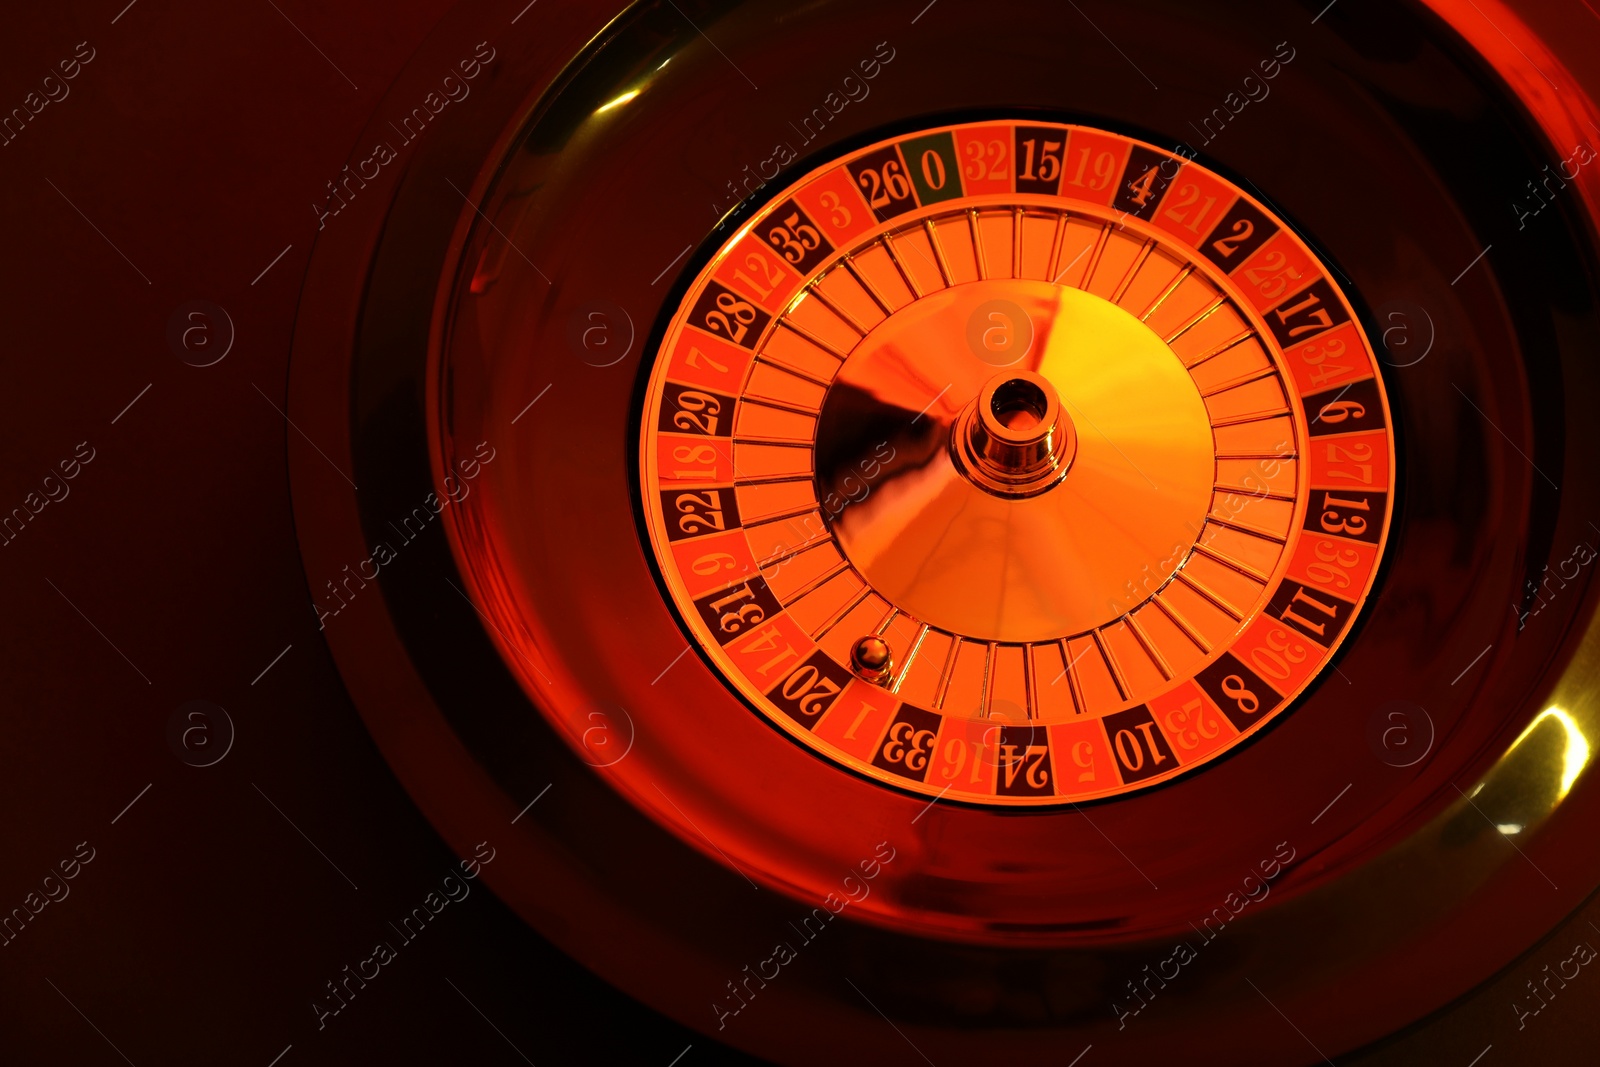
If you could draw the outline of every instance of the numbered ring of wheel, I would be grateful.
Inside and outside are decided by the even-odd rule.
[[[1292,704],[1332,663],[1379,569],[1393,495],[1394,451],[1380,365],[1345,296],[1309,247],[1253,197],[1200,165],[1134,140],[1084,126],[984,122],[924,130],[870,145],[802,175],[727,239],[687,289],[651,366],[640,432],[641,498],[657,566],[691,637],[731,687],[780,728],[837,765],[885,784],[941,799],[1004,806],[1055,805],[1116,796],[1169,781],[1237,748]],[[863,672],[855,649],[880,641],[889,660]]]

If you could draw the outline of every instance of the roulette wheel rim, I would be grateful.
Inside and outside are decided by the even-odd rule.
[[[440,680],[436,653],[418,653],[418,641],[441,641],[440,627],[420,625],[416,588],[402,577],[379,581],[381,596],[353,597],[329,626],[329,639],[350,688],[387,757],[428,814],[453,842],[482,836],[486,814],[518,819],[519,838],[508,849],[511,860],[491,879],[497,891],[537,927],[596,970],[652,1004],[724,1038],[773,1055],[802,1060],[828,1046],[827,1038],[792,1038],[790,1045],[775,1044],[771,1033],[812,1009],[838,1025],[866,1047],[894,1057],[907,1052],[894,1032],[880,1033],[883,1021],[845,991],[829,990],[819,1008],[816,991],[796,976],[761,987],[761,1009],[774,1021],[769,1030],[740,1029],[706,1008],[705,1002],[722,995],[726,1011],[743,1010],[744,1000],[722,988],[741,978],[750,994],[747,966],[762,961],[750,946],[770,941],[796,907],[786,901],[752,907],[737,899],[752,892],[746,870],[765,886],[817,904],[816,879],[794,879],[738,862],[722,851],[731,839],[718,827],[672,807],[685,800],[675,780],[665,779],[671,794],[656,784],[657,799],[629,787],[622,775],[637,773],[648,753],[635,749],[640,725],[630,717],[593,707],[560,721],[559,732],[533,711],[516,729],[544,755],[535,770],[511,770],[483,750],[495,735],[441,713],[445,693],[460,686]],[[464,152],[472,159],[504,160],[523,135],[525,116],[538,121],[540,93],[527,94],[527,86],[543,87],[536,70],[549,71],[606,36],[599,24],[572,13],[546,41],[528,45],[519,88],[504,90],[495,138],[460,136],[460,143],[430,143],[405,174],[388,178],[396,206],[391,216],[346,219],[318,245],[297,330],[290,413],[333,459],[363,483],[382,482],[372,460],[374,442],[405,444],[412,477],[405,492],[376,506],[387,518],[415,500],[411,488],[422,483],[444,488],[440,461],[459,478],[458,455],[444,451],[458,428],[443,414],[449,405],[428,406],[442,394],[426,367],[417,365],[416,350],[438,359],[452,328],[455,301],[463,278],[456,268],[481,250],[482,220],[504,221],[492,194],[496,179],[492,164],[469,179],[449,153]],[[955,1051],[997,1041],[992,1028],[981,1038],[961,1036],[916,1007],[917,989],[888,989],[909,964],[949,982],[952,959],[985,977],[968,981],[964,991],[986,996],[1015,984],[998,977],[1008,966],[1036,979],[1056,973],[1055,992],[1065,991],[1061,1005],[1031,1008],[1013,1003],[964,1006],[966,1025],[1006,1026],[1006,1039],[1019,1048],[1048,1047],[1067,1031],[1090,1040],[1098,1033],[1117,1029],[1107,1003],[1131,1004],[1121,982],[1172,957],[1167,922],[1145,931],[1118,932],[1102,926],[1089,932],[1025,930],[1006,947],[994,947],[992,930],[980,935],[915,922],[853,905],[851,915],[835,925],[838,935],[807,950],[848,972],[915,1035],[934,1035]],[[1403,1006],[1358,1025],[1318,1013],[1294,982],[1288,962],[1263,957],[1263,946],[1300,936],[1299,951],[1306,951],[1305,927],[1358,914],[1362,894],[1384,893],[1401,902],[1409,870],[1451,855],[1470,875],[1470,892],[1436,894],[1409,901],[1410,914],[1459,905],[1454,921],[1509,894],[1518,855],[1505,849],[1489,854],[1483,835],[1468,830],[1465,817],[1476,818],[1473,797],[1442,806],[1436,798],[1394,802],[1403,812],[1385,821],[1394,839],[1386,851],[1361,871],[1347,876],[1337,894],[1330,886],[1282,893],[1269,913],[1241,918],[1229,938],[1290,1017],[1336,1033],[1340,1050],[1374,1039],[1435,1006],[1446,996],[1438,992],[1407,994]],[[1591,711],[1581,693],[1593,667],[1592,657],[1567,653],[1559,695],[1540,703],[1567,710],[1571,725],[1553,714],[1506,724],[1479,744],[1498,736],[1505,754],[1487,753],[1475,763],[1482,788],[1519,779],[1535,779],[1480,800],[1529,811],[1527,823],[1576,819],[1591,799],[1569,758],[1551,754],[1547,740],[1560,731],[1583,733]],[[462,528],[451,525],[452,546],[420,544],[405,550],[439,565],[429,578],[437,588],[426,594],[427,611],[453,612],[450,654],[498,681],[476,681],[466,689],[472,698],[527,712],[531,703],[513,675],[531,676],[552,665],[538,659],[533,647],[511,639],[493,590],[461,560],[471,558]],[[358,504],[332,478],[322,458],[291,453],[303,544],[312,581],[368,554],[371,543],[369,501]],[[398,242],[400,255],[425,253],[424,261],[440,264],[439,281],[423,321],[426,346],[396,327],[387,338],[373,328],[372,308],[393,309],[396,249],[384,245]],[[1245,985],[1242,997],[1222,996],[1215,1002],[1230,1020],[1272,1017]],[[412,420],[420,413],[426,432],[414,426],[400,434],[381,405],[409,389]],[[1272,1035],[1239,1057],[1305,1056],[1297,1037]],[[1518,935],[1508,931],[1474,963],[1477,978],[1494,970],[1484,957],[1503,964]],[[1138,1038],[1150,1050],[1177,1046],[1175,1027],[1161,1030],[1142,1022]],[[636,867],[603,849],[573,841],[597,835],[613,835],[620,850],[638,857]],[[420,175],[455,174],[462,196],[446,188],[416,193]],[[682,285],[722,241],[710,238],[679,267]],[[550,803],[537,810],[552,826],[518,814],[543,784],[551,784]],[[873,858],[872,841],[853,842],[844,877],[863,880],[853,861]],[[618,879],[640,878],[657,869],[665,871],[648,890],[619,888]],[[638,959],[652,950],[675,966],[642,966]],[[1532,75],[1511,69],[1512,88],[1525,91]],[[1472,983],[1457,976],[1437,987],[1458,993]],[[1041,946],[1052,937],[1077,945],[1072,951]],[[947,817],[941,807],[915,825],[933,825]],[[610,744],[627,745],[625,756],[613,765]],[[1562,606],[1573,618],[1580,614],[1575,593]],[[407,230],[406,210],[429,221]],[[387,343],[389,367],[382,366],[373,351]],[[1559,873],[1561,883],[1582,884],[1585,875]],[[1406,947],[1410,959],[1426,953],[1416,939]],[[433,450],[431,461],[419,461],[418,442]],[[1546,788],[1553,773],[1561,793],[1553,797]],[[678,46],[691,48],[696,37],[685,32]],[[627,18],[621,16],[608,32],[622,33]],[[1503,70],[1519,65],[1501,56],[1494,57]],[[567,84],[586,67],[567,67]],[[1445,934],[1436,929],[1428,933],[1437,948]],[[653,350],[649,338],[635,348],[637,354]],[[1074,995],[1084,987],[1094,987],[1098,997]],[[412,351],[409,363],[394,356],[401,349]],[[908,937],[906,931],[936,935],[933,939]],[[657,821],[675,826],[671,833],[656,829]],[[883,868],[892,873],[901,859],[898,855]],[[415,334],[417,314],[403,324]],[[1573,905],[1570,897],[1561,897],[1560,912]],[[894,895],[880,892],[867,900],[881,901]],[[442,43],[431,60],[444,56],[448,47]],[[350,366],[352,349],[366,351]],[[398,86],[391,96],[401,101],[405,89]],[[454,592],[443,583],[446,577],[459,586]],[[422,482],[416,481],[417,468],[428,472]],[[1561,73],[1551,61],[1538,66]],[[530,389],[516,405],[534,398]],[[821,766],[814,756],[793,753]],[[1528,921],[1528,930],[1549,919]],[[1364,945],[1379,937],[1369,930]],[[1261,858],[1273,855],[1268,841]],[[407,298],[416,301],[413,281]],[[582,805],[562,797],[583,797]],[[631,524],[627,536],[640,536]],[[713,825],[709,836],[699,825]],[[720,921],[706,915],[719,910]]]

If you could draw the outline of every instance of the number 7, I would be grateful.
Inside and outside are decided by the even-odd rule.
[[[700,364],[698,360],[703,359],[710,368],[719,373],[727,373],[728,367],[714,360],[699,349],[691,345],[689,354],[685,359],[686,364],[691,368],[700,369]]]

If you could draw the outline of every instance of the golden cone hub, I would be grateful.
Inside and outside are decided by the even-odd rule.
[[[1095,294],[1034,281],[1009,279],[971,283],[931,295],[890,317],[866,337],[841,368],[818,421],[818,477],[826,485],[836,472],[858,469],[877,441],[860,435],[860,425],[882,426],[897,456],[894,471],[834,518],[831,526],[845,556],[887,601],[943,630],[986,642],[1050,641],[1105,625],[1139,605],[1180,566],[1205,524],[1215,482],[1215,449],[1210,419],[1197,387],[1174,352],[1140,319]],[[1018,309],[1032,327],[1033,344],[1014,366],[998,369],[967,343],[962,326],[973,313],[1000,300]]]
[[[1056,485],[1068,471],[1078,443],[1072,422],[1064,413],[1050,380],[1030,371],[997,374],[962,415],[950,438],[957,465],[976,485],[1002,496],[1030,496]]]

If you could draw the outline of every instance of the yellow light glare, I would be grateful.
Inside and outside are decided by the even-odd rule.
[[[1513,744],[1513,748],[1520,745],[1547,719],[1552,719],[1561,725],[1566,735],[1566,741],[1558,799],[1565,797],[1588,762],[1591,754],[1590,744],[1571,715],[1562,708],[1552,706],[1539,713]]]
[[[624,93],[603,105],[596,110],[595,114],[598,115],[623,105],[627,103],[639,95],[639,90],[635,89]]]

